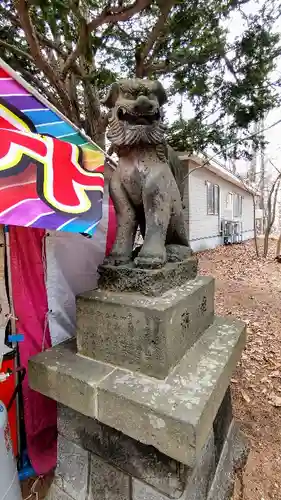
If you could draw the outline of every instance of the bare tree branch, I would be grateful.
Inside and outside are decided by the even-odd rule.
[[[144,67],[144,76],[148,76],[155,73],[162,72],[165,70],[166,72],[170,72],[174,71],[179,68],[184,64],[181,62],[172,61],[172,55],[168,60],[159,62],[160,63],[151,64]]]
[[[272,161],[273,160],[269,159],[269,162],[280,175],[281,173],[281,172]]]
[[[277,198],[280,186],[280,180],[281,174],[279,174],[279,178],[277,183],[276,184],[276,185],[273,202],[272,218],[271,230],[275,220],[276,216]]]
[[[0,39],[0,46],[1,46],[14,53],[22,56],[32,61],[33,61],[33,58],[26,52],[22,50],[15,46],[8,43],[3,40]]]
[[[112,7],[108,6],[95,18],[87,25],[88,33],[92,32],[102,25],[105,24],[114,24],[125,21],[146,8],[150,5],[152,0],[135,0],[130,6],[124,7]],[[79,56],[83,52],[85,39],[84,38],[84,29],[81,33],[76,47],[72,53],[68,57],[62,72],[62,76],[65,78],[70,68]]]
[[[268,199],[268,226],[270,231],[272,227],[274,222],[275,216],[275,209],[278,189],[280,182],[281,177],[281,173],[280,172],[272,184],[269,194]],[[273,199],[273,204],[272,201],[272,197]]]
[[[20,24],[19,19],[16,18],[9,10],[5,8],[0,5],[0,10],[6,18],[8,18],[11,23],[16,27],[20,27]]]
[[[161,7],[161,13],[150,34],[147,39],[146,43],[142,47],[139,53],[139,59],[135,62],[137,62],[136,67],[136,77],[144,77],[144,64],[145,60],[148,56],[153,48],[154,44],[159,37],[165,27],[165,25],[171,9],[175,3],[175,0],[167,0]]]
[[[114,24],[118,22],[122,22],[126,21],[136,14],[139,13],[148,7],[152,2],[152,0],[135,0],[132,4],[125,7],[110,7],[105,8],[103,12],[96,18],[92,20],[89,24],[89,29],[92,31],[98,27],[102,24]]]
[[[276,214],[277,197],[278,195],[281,179],[281,174],[280,172],[272,184],[268,197],[267,206],[267,226],[265,231],[264,246],[264,250],[263,255],[266,259],[268,253],[269,239],[270,234],[275,220]]]
[[[56,43],[55,41],[49,39],[43,35],[37,32],[36,34],[38,38],[42,44],[58,53],[60,55],[66,57],[66,54],[61,45]]]
[[[277,242],[276,251],[276,257],[275,257],[278,262],[281,263],[281,254],[280,256],[281,252],[281,232],[280,234]]]
[[[38,39],[44,47],[47,47],[53,50],[58,54],[65,59],[67,58],[67,53],[63,49],[62,44],[58,43],[53,40],[51,40],[37,31],[36,30],[36,35]],[[0,9],[10,21],[16,28],[21,27],[21,23],[20,23],[19,19],[6,9],[3,9],[0,5]],[[74,64],[73,69],[76,74],[82,77],[82,73],[78,65]],[[26,53],[25,57],[31,60],[33,60],[31,56]],[[0,44],[4,45],[4,42]],[[16,52],[16,50],[13,51]]]
[[[229,58],[225,55],[224,54],[223,58],[225,62],[227,68],[234,78],[237,83],[239,82],[239,80],[236,74],[236,72],[232,63]]]
[[[19,18],[21,26],[24,31],[26,38],[30,48],[30,51],[34,61],[39,69],[44,72],[45,76],[49,79],[50,83],[55,87],[58,93],[66,113],[71,115],[71,105],[67,93],[63,87],[57,73],[53,69],[42,53],[37,35],[29,14],[28,3],[24,0],[15,0],[15,5]]]
[[[63,113],[64,113],[64,110],[58,98],[46,88],[43,83],[42,84],[43,78],[42,80],[35,75],[34,75],[27,70],[22,67],[22,64],[18,63],[19,64],[13,65],[13,69],[18,72],[24,77],[26,81],[32,83],[37,90],[41,92],[43,96],[47,98],[57,109]]]

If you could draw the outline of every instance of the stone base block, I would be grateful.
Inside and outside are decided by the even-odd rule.
[[[207,500],[230,500],[233,494],[235,478],[235,474],[237,470],[243,470],[246,464],[249,452],[249,444],[243,433],[241,432],[237,423],[232,422],[226,439],[223,446],[219,462],[217,466],[215,475],[208,493]]]
[[[213,433],[211,433],[206,442],[199,458],[193,469],[187,469],[185,477],[185,486],[180,496],[171,498],[179,498],[182,500],[207,500],[207,495],[215,473],[215,454]],[[164,495],[150,486],[133,478],[132,481],[132,493],[131,500],[170,500],[171,496]]]
[[[46,351],[31,359],[29,365],[29,382],[31,387],[49,397],[99,421],[146,445],[152,446],[162,453],[187,466],[193,467],[209,434],[228,387],[233,372],[240,357],[245,341],[245,324],[229,318],[216,318],[212,324],[196,342],[166,379],[161,381],[144,375],[85,358],[76,354],[72,344],[68,342]],[[216,427],[223,429],[219,419]]]
[[[46,500],[74,500],[73,497],[70,496],[64,491],[60,488],[54,483],[53,483],[48,491],[47,495],[45,499]]]
[[[230,500],[233,491],[235,471],[245,465],[248,452],[248,444],[232,419],[225,435],[222,448],[217,462],[216,458],[219,451],[213,430],[209,435],[193,468],[189,468],[160,453],[152,447],[142,445],[136,441],[109,428],[101,427],[97,429],[95,421],[60,405],[59,412],[58,466],[53,484],[47,500],[169,500],[173,499],[190,500]],[[223,404],[231,412],[226,396]],[[70,430],[68,424],[72,425]]]
[[[100,289],[84,294],[77,299],[77,342],[78,352],[84,356],[142,373],[160,379],[164,379],[187,351],[196,341],[204,330],[212,323],[214,315],[214,280],[209,277],[199,277],[194,280],[172,289],[157,297],[146,297],[138,293],[112,292]]]
[[[110,465],[97,456],[91,455],[89,483],[89,495],[86,500],[94,500],[103,499],[108,500],[131,500],[131,478],[121,470]]]
[[[76,444],[68,440],[61,436],[59,436],[58,443],[58,457],[55,481],[56,486],[63,490],[63,491],[76,500],[82,500],[87,497],[90,455],[88,451]]]
[[[249,449],[248,443],[244,435],[240,432],[236,423],[232,422],[226,439],[224,445],[220,460],[216,468],[214,465],[214,457],[212,454],[212,444],[211,439],[204,449],[200,460],[194,470],[193,474],[187,480],[186,487],[181,497],[181,500],[231,500],[234,489],[235,474],[238,468],[243,468],[247,460]],[[170,500],[171,497],[164,495],[147,485],[133,478],[132,483],[132,500]]]
[[[148,484],[154,489],[172,498],[179,498],[182,494],[185,488],[185,483],[188,467],[183,464],[160,452],[152,446],[149,446],[131,438],[123,433],[105,425],[97,420],[85,416],[80,413],[60,404],[58,407],[58,416],[59,448],[58,455],[63,446],[59,443],[69,442],[73,442],[73,452],[75,455],[75,447],[85,450],[92,454],[101,458],[111,466],[122,471],[129,476],[136,478],[139,482]],[[57,474],[62,470],[62,466],[58,466]],[[77,473],[79,468],[77,464]]]
[[[198,266],[198,260],[194,255],[184,261],[175,263],[169,263],[160,269],[139,269],[133,266],[135,265],[117,266],[104,265],[99,267],[100,278],[99,281],[99,288],[117,292],[132,292],[142,294],[148,296],[160,296],[167,291],[173,288],[180,286],[189,280],[192,280],[196,278]]]

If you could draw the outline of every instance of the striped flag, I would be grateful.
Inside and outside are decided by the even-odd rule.
[[[103,176],[104,152],[71,123],[42,96],[28,84],[0,58],[0,223],[28,227],[34,227],[53,230],[92,234],[102,215],[102,200],[104,183]]]

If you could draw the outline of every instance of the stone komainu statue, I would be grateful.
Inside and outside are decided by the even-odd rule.
[[[163,121],[162,106],[167,100],[165,91],[160,82],[147,80],[132,79],[113,84],[104,104],[110,109],[108,117],[109,123],[108,137],[113,151],[119,156],[118,166],[110,181],[110,192],[117,215],[117,231],[116,240],[111,253],[105,263],[115,265],[127,264],[133,260],[132,253],[136,232],[139,225],[144,241],[142,247],[134,262],[137,267],[148,268],[162,267],[167,261],[181,260],[191,254],[185,231],[182,202],[184,186],[182,165],[176,154],[167,144],[164,137],[165,127]]]

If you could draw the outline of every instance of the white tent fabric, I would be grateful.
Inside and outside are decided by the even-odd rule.
[[[5,277],[5,243],[4,228],[1,224],[0,229],[0,370],[2,363],[3,355],[12,350],[5,345],[5,331],[8,319],[11,312],[9,304],[6,290]]]
[[[46,283],[48,303],[48,318],[51,340],[53,346],[75,336],[76,314],[76,308],[75,299],[76,295],[91,290],[97,286],[98,274],[97,269],[104,259],[106,248],[108,225],[109,199],[107,190],[104,194],[103,205],[103,216],[97,227],[95,232],[92,238],[87,238],[79,234],[75,234],[59,232],[53,232],[46,234]]]

